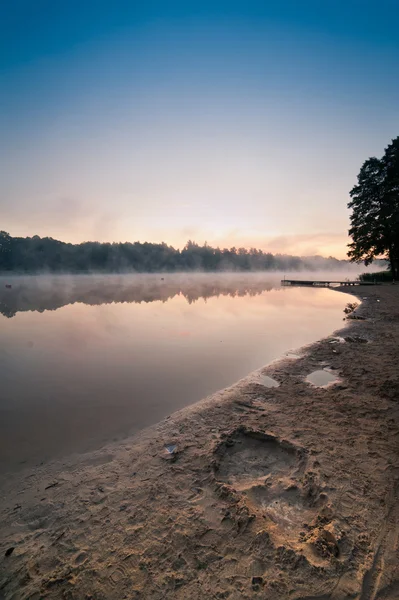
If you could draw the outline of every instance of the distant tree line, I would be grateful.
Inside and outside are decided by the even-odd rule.
[[[85,242],[78,244],[67,243],[47,237],[13,237],[4,231],[0,231],[0,272],[29,273],[47,272],[52,273],[115,273],[136,272],[140,273],[163,272],[196,271],[214,272],[219,271],[284,271],[338,269],[348,267],[348,262],[330,257],[300,257],[266,252],[253,248],[249,250],[242,248],[213,248],[206,243],[202,246],[190,240],[181,251],[163,243],[134,242],[114,243]]]

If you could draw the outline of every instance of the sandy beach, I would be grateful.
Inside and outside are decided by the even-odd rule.
[[[269,388],[252,375],[226,390],[175,414],[131,439],[109,445],[102,450],[9,475],[0,481],[0,599],[119,600],[125,598],[195,600],[205,599],[336,600],[351,598],[359,600],[393,600],[399,598],[398,536],[399,528],[398,480],[399,418],[399,286],[358,287],[341,289],[359,297],[363,303],[333,336],[298,351],[299,358],[285,358],[264,368],[261,372],[280,384]],[[317,388],[305,380],[308,374],[321,369],[336,376],[336,383]]]

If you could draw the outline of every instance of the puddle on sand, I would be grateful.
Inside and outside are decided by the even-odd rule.
[[[313,372],[306,377],[306,381],[318,387],[324,387],[334,382],[338,382],[338,377],[327,371],[323,369],[317,370]]]
[[[351,343],[368,343],[368,340],[364,338],[357,336],[347,336],[346,338],[345,336],[345,341]]]
[[[264,386],[269,388],[278,387],[279,387],[280,384],[277,381],[266,375],[260,375],[259,379],[259,383]]]
[[[176,450],[177,446],[173,444],[170,444],[165,446],[165,450],[170,454],[173,454]]]
[[[286,358],[293,359],[298,359],[302,357],[300,355],[293,352],[287,352],[285,355]]]
[[[338,336],[330,339],[329,342],[330,344],[345,343],[345,338]]]

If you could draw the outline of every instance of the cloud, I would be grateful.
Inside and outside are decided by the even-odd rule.
[[[346,256],[346,249],[349,239],[346,233],[314,233],[312,234],[297,234],[273,237],[267,240],[266,244],[270,251],[274,253],[281,252],[303,256],[324,255],[333,255],[338,258],[342,258]]]
[[[263,236],[258,233],[247,235],[241,234],[235,230],[223,236],[223,238],[214,238],[208,236],[208,241],[211,245],[245,247],[255,247],[274,254],[278,253],[302,256],[312,256],[316,255],[329,256],[334,256],[337,258],[346,258],[346,249],[349,239],[346,233],[310,233],[272,236]]]
[[[36,235],[43,237],[49,236],[67,242],[78,243],[84,241],[124,241],[124,234],[128,240],[132,238],[124,223],[124,215],[119,211],[114,210],[112,206],[100,209],[93,203],[83,201],[75,197],[60,196],[50,200],[37,207],[34,212],[22,210],[22,206],[11,214],[6,215],[2,219],[11,235],[22,237]]]

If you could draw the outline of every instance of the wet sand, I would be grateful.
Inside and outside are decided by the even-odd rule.
[[[352,316],[338,334],[347,342],[331,337],[299,351],[300,359],[289,358],[271,364],[261,372],[281,384],[277,387],[266,387],[255,373],[225,391],[175,414],[131,439],[77,459],[53,463],[12,475],[1,481],[0,515],[1,521],[0,597],[7,599],[167,599],[248,598],[306,600],[355,598],[359,600],[393,600],[399,598],[398,545],[399,519],[398,491],[399,407],[399,286],[353,287],[347,292],[367,298]],[[322,368],[337,376],[337,382],[320,388],[306,382],[307,375]]]

